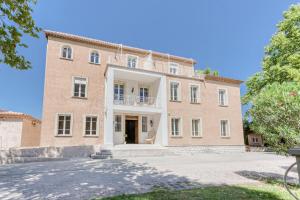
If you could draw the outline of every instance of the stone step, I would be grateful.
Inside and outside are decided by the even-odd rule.
[[[92,154],[90,157],[93,159],[108,159],[112,158],[112,154]]]
[[[6,159],[0,160],[0,164],[4,164],[19,163],[36,162],[52,161],[56,161],[67,160],[64,158],[59,158],[43,157],[34,157],[28,156],[30,157],[21,156],[23,157],[11,157]]]

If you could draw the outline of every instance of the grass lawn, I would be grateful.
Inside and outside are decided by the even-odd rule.
[[[156,189],[151,192],[143,194],[131,195],[124,195],[106,198],[102,198],[101,200],[183,200],[199,200],[205,199],[214,200],[294,200],[284,188],[282,182],[272,180],[274,181],[266,181],[256,185],[248,185],[226,186],[214,186],[188,190],[178,190]],[[290,189],[300,197],[300,187],[291,184]]]

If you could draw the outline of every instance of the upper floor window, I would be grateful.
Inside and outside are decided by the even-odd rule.
[[[71,135],[71,114],[58,114],[57,123],[57,132],[56,132],[58,136],[67,136]]]
[[[138,58],[137,56],[129,55],[127,57],[127,67],[130,68],[137,68],[137,64]]]
[[[124,99],[124,85],[122,84],[115,83],[114,86],[114,101],[117,102],[121,103]]]
[[[75,97],[79,97],[83,98],[87,97],[87,91],[86,93],[87,83],[87,79],[85,78],[75,77],[74,80],[74,85],[73,89],[74,87],[73,96]]]
[[[219,104],[220,106],[224,106],[228,105],[228,97],[227,90],[225,89],[219,89],[218,93],[219,97]]]
[[[180,99],[180,84],[177,82],[171,82],[170,85],[170,100],[173,101],[179,101]]]
[[[174,136],[180,136],[180,127],[181,129],[180,124],[180,120],[182,119],[178,118],[171,118],[171,135]]]
[[[229,130],[230,132],[229,127],[229,121],[227,120],[221,120],[220,123],[220,133],[221,137],[228,137],[230,135]]]
[[[141,87],[140,90],[140,102],[148,102],[149,93],[149,89],[145,87]]]
[[[98,127],[97,126],[98,119],[97,116],[86,116],[85,119],[85,135],[88,136],[96,136],[97,134]]]
[[[179,68],[178,64],[174,63],[170,63],[169,66],[169,73],[171,74],[178,75]]]
[[[193,137],[197,137],[201,136],[201,123],[200,119],[192,119],[192,135]]]
[[[191,85],[190,88],[190,102],[193,103],[199,103],[200,101],[200,90],[198,85]]]
[[[69,46],[63,46],[62,49],[61,53],[61,57],[67,59],[72,59],[72,48]]]
[[[97,51],[93,51],[92,53],[91,51],[90,58],[90,63],[99,64],[100,63],[100,59],[99,54]]]

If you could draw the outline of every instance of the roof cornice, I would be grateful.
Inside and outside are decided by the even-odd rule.
[[[44,30],[47,40],[49,36],[50,36],[63,39],[79,42],[106,47],[106,48],[117,49],[123,48],[123,50],[138,53],[147,55],[151,52],[154,57],[156,57],[164,59],[170,59],[170,61],[176,61],[188,63],[192,65],[198,63],[194,60],[195,59],[182,57],[154,51],[147,50],[139,48],[132,47],[125,45],[114,43],[108,42],[101,40],[93,39],[86,37],[71,34],[53,31],[48,30]]]

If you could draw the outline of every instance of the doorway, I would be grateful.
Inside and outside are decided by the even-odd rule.
[[[125,137],[126,144],[137,144],[138,142],[138,117],[136,116],[126,116],[125,125],[125,129],[126,139]]]

